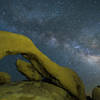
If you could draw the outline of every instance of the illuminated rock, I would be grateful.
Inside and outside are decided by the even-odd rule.
[[[32,81],[25,81],[20,82],[13,82],[10,84],[8,84],[0,86],[0,100],[75,100],[74,98],[69,95],[66,91],[61,88],[58,87],[52,84],[44,83],[46,82]]]
[[[16,63],[18,71],[20,72],[28,78],[26,79],[33,80],[42,80],[42,76],[36,71],[32,65],[33,64],[31,64],[20,59],[18,59]]]
[[[84,87],[83,83],[75,72],[71,69],[66,67],[66,68],[62,66],[60,66],[54,62],[52,61],[36,47],[32,41],[28,38],[22,35],[17,34],[9,32],[0,31],[0,57],[1,59],[5,56],[13,54],[21,54],[26,58],[29,60],[32,65],[36,70],[40,74],[44,77],[49,78],[55,82],[56,84],[64,89],[68,92],[74,97],[78,100],[84,100],[86,99]],[[31,71],[30,72],[31,74]]]
[[[97,87],[93,89],[92,94],[92,96],[93,100],[100,100],[100,86],[97,86]]]
[[[9,74],[5,72],[0,72],[0,84],[2,85],[3,84],[10,83],[11,82],[11,78]]]

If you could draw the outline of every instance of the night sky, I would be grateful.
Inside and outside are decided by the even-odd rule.
[[[87,93],[89,94],[90,92],[95,86],[100,85],[100,0],[0,0],[0,30],[4,30],[6,31],[13,32],[26,35],[27,36],[32,39],[32,40],[39,49],[51,59],[58,64],[64,66],[71,68],[76,71],[83,81],[85,85]],[[17,72],[15,64],[16,64],[16,59],[20,57],[21,58],[19,55],[17,56],[8,56],[1,60],[0,63],[0,71],[8,72],[12,77],[12,81],[18,80],[22,80],[26,78],[23,76],[18,72]]]

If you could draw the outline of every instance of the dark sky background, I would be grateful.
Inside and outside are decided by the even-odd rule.
[[[100,0],[0,0],[0,30],[2,30],[23,34],[27,36],[32,39],[32,40],[41,51],[58,64],[64,66],[71,68],[77,72],[83,81],[85,85],[87,93],[91,93],[90,92],[96,85],[100,85]],[[0,71],[9,72],[12,76],[12,81],[25,79],[25,77],[20,74],[16,69],[15,62],[16,64],[16,59],[21,56],[8,56],[6,57],[0,61]]]

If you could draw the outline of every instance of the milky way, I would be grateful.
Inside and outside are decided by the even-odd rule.
[[[3,30],[18,33],[23,34],[27,36],[32,39],[32,40],[41,51],[58,64],[69,67],[76,71],[84,82],[86,87],[87,93],[91,93],[90,92],[96,85],[100,85],[100,50],[99,52],[100,46],[100,1],[98,0],[0,0],[0,30]],[[17,58],[13,56],[14,59],[12,61],[12,56],[10,56],[0,61],[0,71],[5,71],[11,74],[13,79],[11,80],[18,80],[25,79],[17,72],[15,67],[13,67]],[[8,64],[7,63],[6,65],[7,61],[9,61]],[[20,78],[17,77],[20,76]]]

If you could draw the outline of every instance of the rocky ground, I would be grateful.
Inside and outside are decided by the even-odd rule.
[[[12,82],[7,84],[1,85],[0,86],[0,100],[76,100],[72,97],[64,90],[63,89],[56,86],[55,85],[44,82],[28,81],[22,81],[20,82]]]
[[[0,100],[78,100],[72,96],[63,89],[59,87],[58,87],[55,85],[47,82],[39,81],[20,81],[16,82],[12,82],[0,84]],[[92,93],[92,97],[88,96],[87,95],[87,100],[100,100],[100,88],[98,85],[97,87],[93,89]]]

